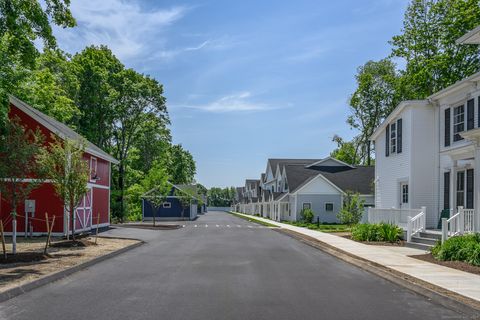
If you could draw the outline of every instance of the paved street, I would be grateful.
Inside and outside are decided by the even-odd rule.
[[[407,290],[348,264],[275,231],[221,212],[210,212],[178,230],[156,231],[121,228],[107,232],[113,235],[138,237],[145,240],[147,244],[75,274],[68,278],[40,288],[0,304],[0,319],[209,319],[407,319],[461,319],[459,315]]]

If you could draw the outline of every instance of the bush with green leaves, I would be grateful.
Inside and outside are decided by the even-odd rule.
[[[448,239],[442,244],[439,241],[432,249],[432,254],[436,259],[446,261],[463,261],[473,265],[480,266],[480,232],[475,234],[471,234],[459,236],[452,237]]]
[[[402,229],[395,225],[391,224],[384,223],[376,224],[370,224],[367,223],[363,224],[358,224],[352,227],[351,235],[353,240],[359,241],[378,242],[383,241],[392,243],[396,242],[400,240],[402,235]]]
[[[365,201],[362,199],[360,199],[360,195],[357,193],[347,192],[344,198],[343,204],[342,208],[337,215],[337,217],[343,224],[352,225],[359,223],[364,213],[364,205]]]
[[[301,213],[302,221],[306,223],[312,223],[314,217],[314,213],[312,209],[302,209]]]

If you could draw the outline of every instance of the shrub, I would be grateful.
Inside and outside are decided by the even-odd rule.
[[[469,263],[473,265],[480,266],[480,233],[451,237],[442,244],[439,241],[431,250],[432,254],[436,259],[446,261],[463,261]]]
[[[355,193],[347,192],[344,199],[342,208],[337,215],[337,218],[344,224],[351,225],[359,223],[363,215],[364,211],[364,200],[360,199],[359,194]]]
[[[301,213],[302,221],[306,223],[312,223],[314,216],[314,212],[310,209],[302,209]]]
[[[352,228],[352,239],[358,241],[364,241],[375,242],[384,241],[393,243],[399,241],[402,234],[402,230],[398,226],[390,224],[383,223],[379,224],[367,224],[358,224]]]

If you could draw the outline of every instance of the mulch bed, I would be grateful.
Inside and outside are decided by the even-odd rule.
[[[181,225],[173,224],[156,224],[156,226],[151,225],[147,224],[137,224],[130,223],[126,224],[118,224],[114,226],[116,226],[124,228],[134,228],[150,230],[173,230],[181,228]]]
[[[401,240],[393,243],[389,242],[381,242],[359,241],[354,240],[350,237],[352,236],[348,234],[346,235],[341,235],[341,237],[354,241],[364,244],[368,245],[381,246],[405,246],[406,242],[407,241]]]
[[[444,266],[463,271],[468,272],[474,274],[480,275],[480,266],[475,266],[462,261],[443,261],[435,259],[431,253],[427,253],[429,254],[415,255],[409,256],[409,257],[428,262]]]
[[[15,255],[11,254],[7,254],[7,258],[6,260],[3,254],[1,254],[0,259],[0,264],[26,263],[31,262],[36,262],[45,260],[49,258],[49,256],[48,255],[44,255],[43,252],[19,252]]]
[[[75,241],[71,240],[67,240],[51,243],[50,246],[56,248],[68,248],[85,247],[89,246],[96,245],[95,243],[86,239],[76,239]]]

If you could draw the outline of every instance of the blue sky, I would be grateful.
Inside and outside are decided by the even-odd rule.
[[[172,123],[171,128],[175,143],[180,143],[192,153],[197,163],[197,180],[208,187],[219,186],[243,185],[245,178],[258,178],[265,168],[267,158],[319,158],[327,156],[335,146],[330,140],[336,133],[348,139],[355,134],[344,121],[349,113],[348,98],[354,90],[356,68],[369,60],[378,60],[390,54],[389,39],[400,31],[407,0],[384,0],[288,1],[258,0],[230,1],[224,0],[184,1],[122,0],[83,1],[72,0],[72,10],[79,26],[73,29],[55,29],[60,48],[73,54],[89,44],[107,44],[126,66],[155,77],[163,84]]]

